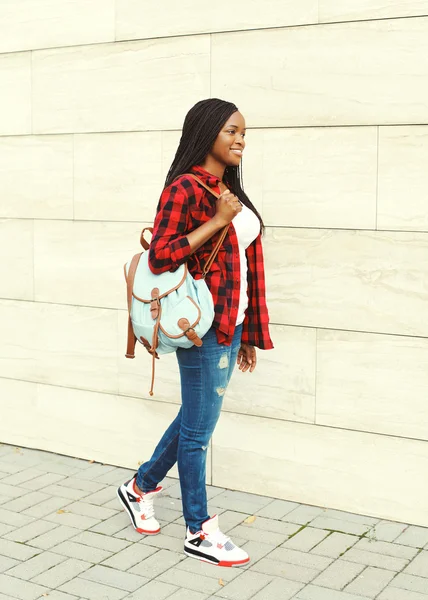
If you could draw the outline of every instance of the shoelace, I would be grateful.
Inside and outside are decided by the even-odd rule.
[[[220,545],[225,546],[227,542],[231,542],[232,543],[229,537],[222,533],[220,529],[217,529],[217,530],[213,532],[208,535],[209,538],[217,543],[222,544]]]
[[[151,495],[147,496],[149,497],[143,496],[138,497],[137,502],[142,503],[144,507],[143,510],[144,514],[147,519],[154,517],[155,512],[154,511],[153,501],[154,499]]]

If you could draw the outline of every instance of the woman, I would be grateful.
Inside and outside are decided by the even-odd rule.
[[[205,482],[207,448],[220,414],[223,398],[236,361],[241,372],[253,372],[256,366],[256,346],[265,349],[273,348],[268,329],[268,313],[266,308],[263,257],[261,243],[262,219],[241,187],[239,167],[245,145],[245,120],[235,105],[218,99],[199,101],[186,115],[178,151],[166,178],[165,188],[159,202],[149,254],[150,269],[156,274],[175,270],[186,261],[193,277],[201,279],[204,262],[209,256],[224,226],[231,223],[226,237],[206,280],[213,296],[215,311],[213,326],[204,337],[202,346],[177,350],[181,382],[182,405],[176,418],[164,434],[149,461],[141,465],[136,476],[118,488],[119,497],[137,531],[147,535],[160,533],[160,526],[155,517],[153,501],[162,488],[158,485],[177,460],[182,494],[183,512],[187,527],[183,551],[189,556],[221,566],[239,566],[249,562],[249,556],[220,531],[217,516],[208,516]],[[190,176],[189,172],[194,174],[206,185],[221,195],[218,199]]]

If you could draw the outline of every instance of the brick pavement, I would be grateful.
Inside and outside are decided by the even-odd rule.
[[[219,512],[221,528],[248,551],[253,561],[245,568],[227,569],[200,563],[182,553],[184,530],[178,481],[167,478],[163,483],[165,490],[156,505],[156,513],[163,528],[160,536],[142,537],[133,530],[115,495],[117,486],[133,473],[126,469],[99,464],[45,452],[0,445],[0,600],[77,600],[223,600],[360,600],[364,598],[383,600],[428,600],[428,529],[329,509],[316,507],[213,487],[208,488],[210,513]]]

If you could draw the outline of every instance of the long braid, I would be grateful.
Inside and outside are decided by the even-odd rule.
[[[238,110],[235,104],[215,98],[203,100],[194,105],[186,115],[178,148],[171,166],[166,177],[165,187],[169,186],[176,178],[189,171],[191,167],[202,163],[212,148],[219,132],[232,114]],[[226,167],[224,175],[224,182],[243,204],[253,211],[260,221],[261,232],[264,232],[264,224],[261,216],[244,191],[242,183],[242,174],[239,166],[234,167]]]

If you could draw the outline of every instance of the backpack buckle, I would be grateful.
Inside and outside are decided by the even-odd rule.
[[[159,294],[159,290],[158,288],[154,288],[151,293],[151,297],[152,299],[150,303],[150,312],[153,320],[155,320],[158,318],[160,305]]]

